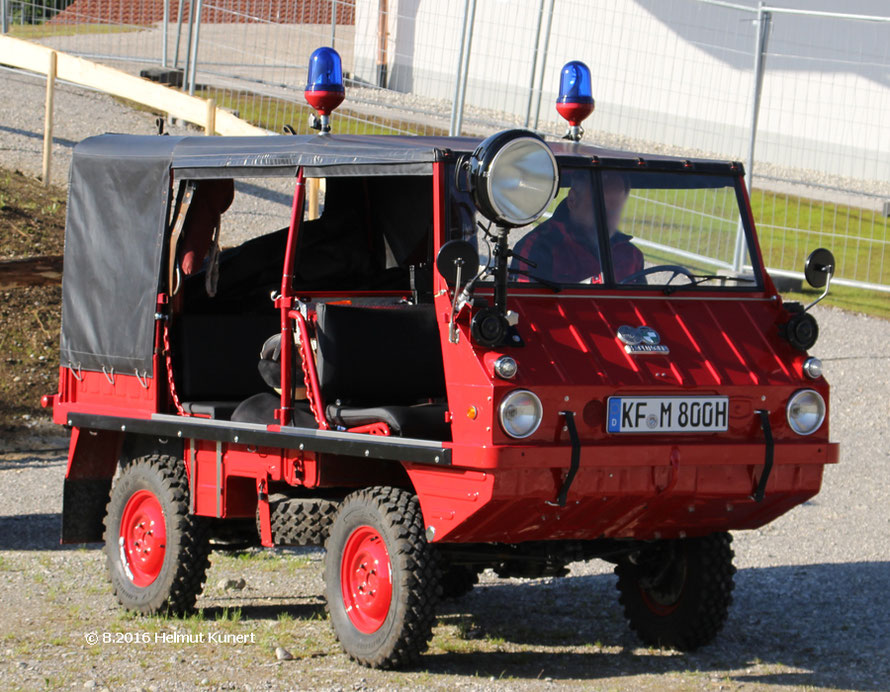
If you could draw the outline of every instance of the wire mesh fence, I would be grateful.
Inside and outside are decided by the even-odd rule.
[[[890,122],[884,116],[890,109],[890,17],[879,0],[850,0],[856,15],[763,5],[751,0],[493,0],[248,0],[0,0],[5,31],[136,73],[142,72],[208,98],[274,133],[289,125],[298,133],[308,133],[310,110],[302,97],[309,54],[320,45],[333,45],[342,56],[348,98],[336,114],[335,132],[350,133],[459,134],[482,136],[508,126],[525,126],[556,137],[565,131],[554,110],[560,66],[580,58],[593,68],[597,106],[584,141],[619,148],[746,161],[752,201],[766,263],[776,274],[799,273],[808,250],[821,245],[835,250],[839,283],[890,291]]]

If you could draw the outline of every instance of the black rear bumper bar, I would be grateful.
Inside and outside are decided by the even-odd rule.
[[[409,438],[377,436],[346,432],[295,427],[282,427],[280,431],[272,431],[261,425],[154,413],[150,419],[107,416],[94,414],[70,412],[66,418],[69,425],[87,429],[116,430],[132,433],[184,439],[198,439],[247,445],[300,450],[313,452],[445,466],[451,465],[451,450],[443,447],[441,442]]]

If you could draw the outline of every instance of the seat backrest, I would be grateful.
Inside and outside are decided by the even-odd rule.
[[[444,368],[436,314],[433,305],[379,307],[357,307],[320,303],[317,307],[317,364],[322,399],[327,404],[339,400],[345,404],[356,406],[409,405],[428,399],[445,396]]]
[[[237,401],[269,389],[261,377],[257,367],[262,347],[269,335],[280,329],[280,316],[274,313],[250,314],[183,314],[178,316],[175,323],[172,359],[176,373],[177,390],[182,401],[207,401],[214,400]]]

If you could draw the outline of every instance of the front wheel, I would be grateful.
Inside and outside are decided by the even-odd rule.
[[[378,487],[355,492],[346,498],[332,526],[326,543],[325,580],[327,607],[334,629],[344,651],[357,662],[373,668],[396,668],[416,662],[431,637],[440,590],[435,554],[425,538],[423,520],[417,499],[405,489]]]
[[[167,612],[181,614],[192,609],[203,586],[209,563],[209,532],[205,520],[189,514],[188,483],[182,459],[158,454],[138,458],[126,463],[112,490],[105,519],[105,545],[107,568],[114,593],[124,607],[147,614]]]
[[[629,625],[646,645],[690,651],[711,642],[723,627],[732,598],[734,568],[732,562],[731,537],[729,533],[717,533],[705,537],[658,541],[615,565],[621,601]]]

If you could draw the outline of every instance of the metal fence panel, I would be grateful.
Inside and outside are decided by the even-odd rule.
[[[890,253],[886,201],[890,199],[890,107],[890,17],[880,0],[850,0],[855,15],[774,6],[745,0],[341,0],[0,0],[9,32],[134,72],[164,66],[184,71],[183,85],[273,132],[289,124],[298,132],[308,132],[310,111],[302,96],[309,53],[320,45],[336,45],[349,79],[347,100],[335,116],[335,131],[348,132],[484,135],[508,126],[529,126],[552,136],[565,131],[554,110],[560,67],[571,59],[583,60],[592,68],[597,109],[588,121],[585,141],[621,148],[748,161],[752,199],[767,265],[778,273],[799,272],[807,250],[822,244],[836,250],[839,282],[890,291]]]

